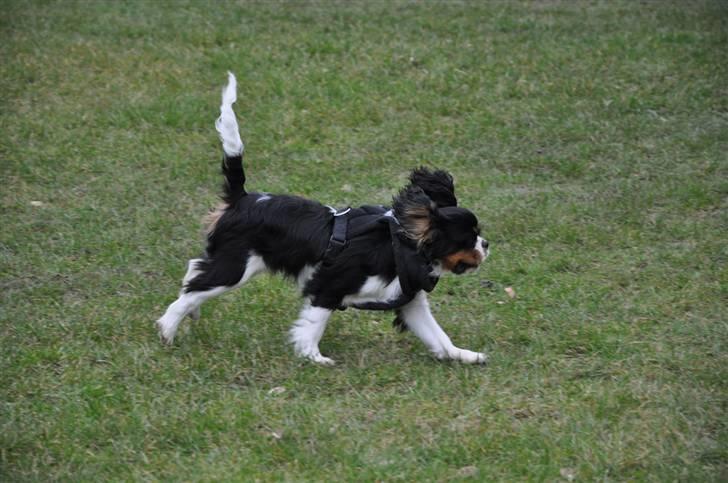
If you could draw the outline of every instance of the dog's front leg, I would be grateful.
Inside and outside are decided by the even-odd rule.
[[[421,291],[416,295],[414,299],[400,310],[400,314],[406,325],[431,351],[437,358],[458,360],[467,363],[484,363],[488,360],[486,354],[463,349],[456,347],[431,314],[425,292]]]
[[[332,311],[329,309],[313,306],[307,303],[302,309],[298,318],[294,323],[290,331],[290,341],[294,346],[294,350],[296,355],[307,358],[317,363],[329,365],[333,365],[335,361],[329,358],[322,356],[319,350],[319,342],[322,337]]]

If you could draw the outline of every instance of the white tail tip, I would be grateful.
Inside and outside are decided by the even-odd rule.
[[[215,124],[217,130],[220,136],[225,154],[229,156],[237,156],[241,155],[244,149],[244,145],[240,137],[239,130],[232,104],[237,101],[236,90],[237,84],[235,76],[230,72],[228,72],[228,84],[223,88],[222,95],[222,102],[220,108],[221,113]]]

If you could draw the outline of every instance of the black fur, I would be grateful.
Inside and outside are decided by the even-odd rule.
[[[442,258],[448,255],[468,247],[473,247],[480,232],[477,218],[473,213],[466,209],[454,206],[436,209],[436,215],[434,219],[434,226],[437,233],[433,238],[429,249],[432,253],[434,258]]]
[[[449,173],[441,170],[431,171],[424,167],[414,169],[409,178],[411,185],[420,187],[428,197],[440,207],[457,206],[457,200],[455,196],[453,178]]]
[[[473,213],[466,209],[451,205],[440,208],[425,192],[420,185],[411,184],[401,190],[400,194],[394,199],[393,206],[394,213],[400,222],[406,234],[419,244],[422,251],[432,260],[437,260],[460,250],[473,247],[479,232],[477,219]],[[423,227],[428,228],[424,232]]]
[[[400,311],[398,310],[396,313],[395,319],[391,322],[395,330],[400,333],[407,332],[408,328],[402,316]]]
[[[307,266],[321,265],[303,288],[303,294],[311,299],[312,305],[332,309],[340,307],[345,296],[357,293],[369,276],[379,276],[389,284],[397,275],[390,231],[384,223],[381,230],[371,230],[350,240],[345,248],[336,257],[323,259],[333,227],[333,215],[330,209],[317,202],[294,196],[247,193],[244,187],[245,177],[242,165],[242,156],[226,156],[223,163],[223,173],[226,180],[223,198],[227,205],[208,234],[205,256],[196,268],[201,272],[184,286],[187,292],[204,291],[219,286],[233,286],[241,280],[251,253],[259,254],[270,270],[295,278]],[[433,262],[456,251],[474,247],[477,218],[467,210],[457,207],[451,176],[443,171],[432,172],[421,167],[411,174],[411,183],[393,199],[394,213],[407,237],[418,243],[419,248]],[[416,223],[427,224],[427,239],[420,243],[410,231]],[[425,218],[416,221],[417,212]]]
[[[239,198],[247,194],[244,188],[244,185],[246,180],[243,165],[242,154],[235,156],[231,156],[224,154],[222,162],[222,172],[224,177],[223,192],[222,198],[229,206],[234,205]]]

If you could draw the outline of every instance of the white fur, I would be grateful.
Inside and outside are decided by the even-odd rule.
[[[372,276],[367,278],[357,294],[345,296],[341,304],[346,306],[370,302],[386,302],[394,300],[402,294],[401,286],[398,277],[395,277],[388,285],[385,280],[378,276]]]
[[[211,298],[229,291],[232,287],[217,287],[203,292],[198,292],[182,293],[177,300],[170,305],[165,313],[157,322],[158,327],[161,340],[166,343],[171,344],[173,341],[178,328],[179,324],[185,316],[197,310],[202,303]]]
[[[433,263],[433,267],[431,273],[430,271],[430,276],[436,277],[440,277],[445,273],[446,273],[444,269],[439,261],[437,261]]]
[[[200,272],[197,268],[197,263],[202,261],[202,259],[191,259],[188,263],[188,269],[183,279],[182,285],[183,287],[180,292],[180,297],[184,292],[184,288],[187,284],[190,281],[197,276]],[[192,310],[187,314],[191,319],[196,320],[200,319],[200,310],[199,306]]]
[[[430,312],[428,301],[425,292],[420,291],[413,300],[401,309],[401,315],[407,326],[429,349],[438,359],[450,359],[457,360],[467,363],[484,363],[488,360],[486,354],[474,352],[456,347],[444,331],[438,324]]]
[[[313,265],[315,266],[305,265],[304,267],[297,276],[297,284],[300,291],[303,291],[307,282],[311,280],[318,268],[319,268],[320,264]]]
[[[246,269],[241,280],[232,288],[237,288],[241,286],[253,277],[253,276],[265,271],[268,269],[262,257],[254,252],[252,250],[247,261]]]
[[[220,107],[221,116],[216,120],[215,127],[219,134],[223,145],[223,149],[227,156],[237,156],[241,155],[244,149],[244,145],[240,137],[239,130],[232,104],[236,102],[236,77],[230,72],[228,72],[228,85],[222,89],[222,103]]]
[[[241,286],[257,274],[267,269],[262,257],[256,254],[252,253],[247,262],[246,269],[239,282],[232,286],[221,286],[205,291],[186,293],[182,291],[177,300],[170,305],[164,315],[157,321],[160,337],[164,343],[172,344],[180,323],[185,316],[199,317],[199,307],[207,300]],[[198,273],[197,268],[198,259],[192,259],[188,265],[188,270],[183,280],[183,284],[187,284]]]
[[[331,359],[321,355],[318,344],[323,334],[332,311],[324,308],[311,306],[308,302],[301,311],[299,317],[294,323],[290,331],[290,341],[294,346],[294,351],[299,356],[307,358],[317,363],[329,365],[336,363]]]
[[[476,251],[478,251],[482,258],[481,259],[483,262],[489,255],[489,249],[485,249],[483,246],[484,239],[482,237],[478,236],[476,240],[475,247],[474,247]]]
[[[270,200],[271,198],[271,196],[267,193],[261,193],[261,195],[257,198],[255,202],[258,203],[264,202]]]

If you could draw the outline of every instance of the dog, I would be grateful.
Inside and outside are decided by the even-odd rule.
[[[489,244],[481,237],[477,218],[471,211],[457,206],[452,175],[444,171],[419,168],[412,171],[408,184],[394,197],[391,208],[371,205],[340,210],[300,197],[246,191],[243,163],[244,146],[232,106],[237,97],[235,76],[228,72],[228,83],[223,89],[220,116],[215,123],[223,148],[222,172],[224,176],[223,203],[207,217],[206,248],[203,256],[189,261],[179,296],[156,323],[163,343],[172,343],[179,325],[186,315],[197,320],[203,302],[243,285],[256,275],[265,272],[280,273],[295,280],[304,299],[303,306],[289,333],[295,354],[320,364],[334,364],[333,360],[321,354],[319,344],[331,314],[338,309],[352,308],[396,311],[394,326],[400,330],[409,330],[421,340],[436,358],[472,363],[486,363],[486,354],[456,347],[431,314],[427,296],[445,272],[460,274],[475,270],[489,255]]]

